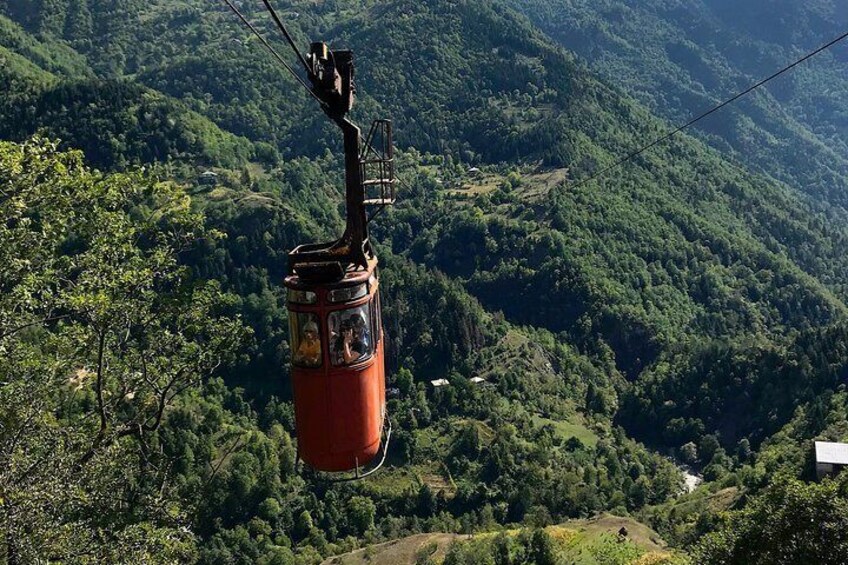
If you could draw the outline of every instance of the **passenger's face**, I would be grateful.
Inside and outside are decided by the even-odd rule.
[[[317,332],[313,330],[304,330],[304,334],[305,338],[308,342],[312,342],[316,340],[317,338]]]

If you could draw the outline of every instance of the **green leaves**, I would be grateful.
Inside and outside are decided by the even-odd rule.
[[[216,284],[192,280],[177,256],[203,234],[202,217],[190,211],[186,197],[173,185],[155,184],[137,175],[102,175],[83,168],[79,154],[56,153],[56,146],[37,139],[22,145],[0,144],[0,286],[4,291],[0,300],[0,483],[3,487],[0,527],[7,554],[27,559],[69,559],[90,545],[98,559],[145,560],[145,555],[176,559],[191,549],[191,536],[177,527],[183,518],[180,504],[173,504],[166,459],[151,449],[173,403],[230,359],[249,334],[239,321],[224,315],[229,303]]]
[[[827,479],[819,484],[802,482],[784,477],[779,479],[740,511],[729,512],[717,531],[704,537],[694,551],[694,562],[706,565],[720,564],[724,565],[743,564],[749,565],[818,563],[824,565],[838,565],[848,561],[848,475],[843,473],[835,479]]]

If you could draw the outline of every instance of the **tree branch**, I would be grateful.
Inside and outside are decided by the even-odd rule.
[[[108,424],[103,391],[105,353],[106,335],[105,331],[99,331],[98,350],[96,393],[97,395],[98,409],[100,417],[100,430],[98,437],[102,438],[106,431]]]
[[[204,487],[209,485],[223,465],[226,460],[237,448],[241,447],[242,438],[240,434],[233,443],[231,447],[227,450],[217,463],[212,469],[212,471],[206,481]]]
[[[49,317],[44,319],[35,321],[13,328],[6,332],[0,334],[0,340],[5,339],[27,328],[63,319],[69,318],[71,315],[63,315],[61,316]]]

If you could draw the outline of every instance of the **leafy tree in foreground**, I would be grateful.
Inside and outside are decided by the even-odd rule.
[[[809,484],[793,479],[780,479],[742,510],[730,513],[725,522],[717,531],[704,537],[695,550],[693,562],[706,565],[722,565],[743,564],[747,565],[806,564],[836,565],[848,562],[848,474],[844,473],[834,480],[827,479],[819,484]]]
[[[156,433],[177,397],[224,363],[245,336],[241,323],[220,314],[227,303],[216,285],[192,282],[176,255],[202,234],[202,218],[189,211],[189,203],[177,190],[128,175],[102,176],[83,167],[80,153],[56,153],[55,146],[37,140],[23,145],[0,144],[0,319],[0,560],[10,564],[40,561],[85,562],[152,562],[192,559],[193,542],[170,480],[169,464],[156,447]]]

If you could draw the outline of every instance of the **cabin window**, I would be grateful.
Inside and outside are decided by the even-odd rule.
[[[317,297],[316,293],[309,291],[288,289],[288,302],[296,304],[317,304]]]
[[[337,303],[346,302],[364,297],[369,293],[365,284],[364,284],[332,290],[328,292],[328,301],[331,303]]]
[[[292,361],[295,366],[314,368],[322,366],[322,349],[321,342],[320,321],[317,315],[310,313],[303,313],[289,312],[292,347]]]
[[[373,354],[374,345],[371,332],[369,305],[367,304],[359,307],[331,312],[328,318],[328,325],[330,333],[330,357],[333,365],[339,366],[352,365],[369,357]]]
[[[373,325],[373,334],[375,337],[375,343],[379,343],[381,339],[382,335],[381,310],[379,293],[376,293],[373,302],[372,300],[373,313],[372,317]]]

